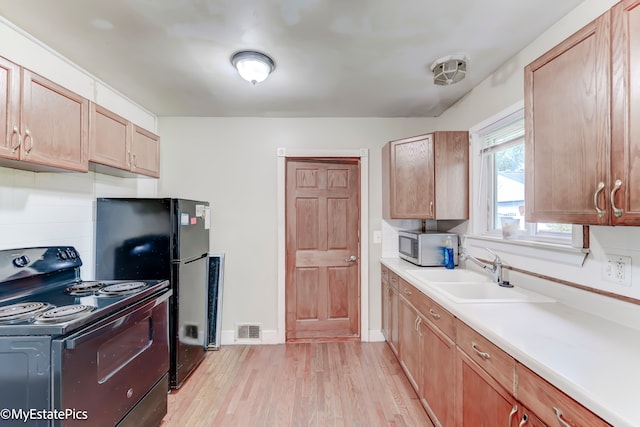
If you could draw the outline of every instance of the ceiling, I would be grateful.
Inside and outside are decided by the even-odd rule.
[[[0,0],[0,14],[142,106],[160,116],[357,117],[426,117],[439,115],[583,0],[398,0]],[[266,81],[254,86],[240,78],[230,63],[230,55],[244,49],[264,51],[274,59],[277,68]],[[452,86],[435,86],[429,66],[439,57],[463,53],[469,60],[466,79]]]

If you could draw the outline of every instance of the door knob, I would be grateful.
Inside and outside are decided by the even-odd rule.
[[[353,263],[357,261],[357,257],[354,255],[350,256],[350,257],[345,259],[345,262]]]

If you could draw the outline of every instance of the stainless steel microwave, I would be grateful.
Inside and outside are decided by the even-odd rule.
[[[398,245],[400,258],[408,261],[419,266],[444,266],[444,251],[449,245],[453,247],[454,257],[454,264],[458,266],[458,235],[454,233],[428,232],[407,230],[403,231],[399,231],[399,238]]]

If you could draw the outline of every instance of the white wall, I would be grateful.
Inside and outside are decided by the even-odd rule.
[[[277,331],[277,160],[276,151],[279,146],[289,149],[370,149],[370,187],[369,202],[370,242],[372,230],[381,230],[381,148],[388,141],[429,131],[433,126],[432,119],[273,118],[195,118],[159,117],[159,131],[162,137],[159,194],[169,196],[180,192],[181,196],[207,200],[211,203],[212,220],[211,247],[213,251],[226,253],[224,302],[222,329],[228,331],[234,330],[236,322],[262,323],[264,333]],[[380,330],[380,281],[379,262],[381,245],[370,243],[370,280],[369,322],[371,330]]]
[[[0,249],[50,245],[70,245],[75,247],[79,252],[83,261],[82,278],[87,279],[94,279],[95,251],[94,246],[95,222],[95,198],[100,197],[155,197],[157,180],[153,179],[121,178],[92,173],[37,173],[6,168],[0,168]]]

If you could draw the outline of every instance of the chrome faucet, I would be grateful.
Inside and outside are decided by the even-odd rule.
[[[500,286],[507,287],[514,287],[509,282],[503,280],[503,265],[501,260],[499,256],[489,248],[483,248],[495,257],[493,261],[490,265],[484,263],[473,256],[467,253],[466,250],[461,253],[462,259],[468,259],[484,269],[486,271],[490,273],[494,282]]]

